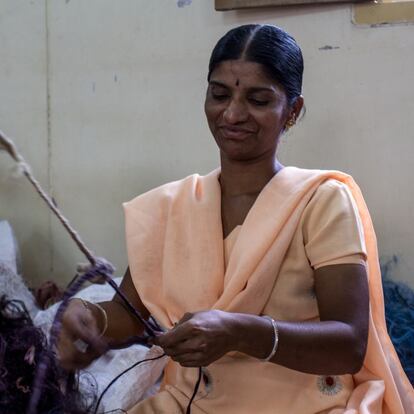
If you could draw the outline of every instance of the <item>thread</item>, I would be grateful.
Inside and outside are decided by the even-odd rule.
[[[88,260],[92,266],[98,263],[98,258],[95,257],[92,251],[88,248],[74,228],[70,224],[67,218],[62,213],[53,201],[43,189],[38,181],[32,173],[29,165],[20,153],[11,138],[7,137],[0,129],[0,149],[5,150],[14,160],[17,164],[19,169],[34,187],[36,191],[59,220],[69,234],[72,239]],[[111,264],[113,273],[114,268]]]

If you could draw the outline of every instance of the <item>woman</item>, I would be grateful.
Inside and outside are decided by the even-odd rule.
[[[357,186],[349,176],[338,172],[304,170],[282,166],[275,157],[280,136],[295,123],[303,108],[302,87],[303,60],[300,49],[292,37],[279,28],[268,25],[247,25],[231,30],[217,43],[210,60],[205,110],[210,129],[220,150],[221,168],[203,177],[195,175],[153,190],[125,204],[127,242],[129,265],[122,287],[136,307],[147,317],[151,314],[169,331],[155,340],[171,358],[166,368],[161,392],[131,409],[131,413],[183,413],[197,381],[197,367],[205,367],[207,384],[202,386],[192,406],[192,413],[409,413],[411,390],[385,332],[375,239],[368,213]],[[61,363],[68,368],[83,367],[103,352],[108,341],[117,342],[142,330],[115,297],[113,301],[100,304],[103,309],[73,301],[65,316],[60,348]],[[81,354],[72,343],[79,338],[89,345],[87,352]],[[107,328],[103,338],[98,337],[105,324]]]

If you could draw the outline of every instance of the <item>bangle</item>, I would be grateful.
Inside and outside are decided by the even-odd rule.
[[[100,337],[104,336],[108,328],[108,318],[107,313],[103,307],[97,303],[91,303],[95,306],[100,310],[103,316],[104,320],[104,326],[101,333],[100,332]]]
[[[277,325],[275,320],[269,316],[266,315],[261,317],[267,319],[271,322],[273,329],[273,346],[271,351],[269,355],[265,358],[261,359],[261,361],[266,362],[270,361],[272,359],[276,352],[278,347],[279,338]]]
[[[106,333],[108,326],[108,318],[107,313],[103,307],[101,305],[87,301],[81,298],[73,298],[70,300],[74,299],[78,299],[81,301],[85,308],[92,312],[90,305],[93,305],[99,309],[103,317],[104,322],[104,326],[100,334],[99,335],[101,338]]]

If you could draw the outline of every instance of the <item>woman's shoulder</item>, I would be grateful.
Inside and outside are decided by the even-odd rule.
[[[153,206],[160,206],[163,208],[174,203],[179,203],[185,200],[191,200],[195,201],[206,198],[207,194],[216,191],[219,186],[218,179],[220,170],[216,169],[206,175],[192,174],[180,179],[163,184],[144,193],[123,204],[127,208],[147,208]]]
[[[302,217],[304,222],[312,221],[315,217],[319,220],[325,220],[333,216],[340,216],[347,215],[358,216],[358,208],[350,184],[355,183],[349,174],[336,170],[330,170],[308,169],[293,167],[285,167],[285,173],[288,179],[298,183],[299,192],[304,187],[311,189],[312,193],[303,212]]]
[[[304,210],[301,221],[301,229],[307,256],[313,268],[334,264],[345,263],[363,263],[366,258],[366,249],[363,225],[357,204],[347,184],[335,178],[329,178],[321,183],[318,187]]]
[[[353,192],[355,185],[353,178],[349,174],[336,170],[309,169],[300,168],[293,166],[288,166],[283,168],[280,174],[280,178],[274,179],[274,186],[289,194],[294,194],[301,193],[310,195],[309,204],[311,205],[318,201],[330,199],[335,199],[339,202],[343,199],[353,200]]]
[[[137,203],[142,203],[148,201],[158,202],[164,199],[168,200],[175,197],[182,189],[188,187],[194,180],[197,176],[197,174],[193,174],[184,178],[177,180],[172,181],[162,184],[143,193],[138,195],[130,200],[124,203],[124,205],[133,205]]]
[[[315,196],[320,197],[335,197],[339,198],[344,197],[349,198],[349,197],[353,198],[349,188],[345,183],[334,178],[329,178],[322,182],[318,187],[315,193]]]
[[[350,189],[346,183],[334,178],[329,178],[319,184],[308,204],[306,209],[309,214],[316,209],[320,215],[329,211],[335,211],[338,213],[342,211],[350,211],[354,212],[358,211],[355,200]]]

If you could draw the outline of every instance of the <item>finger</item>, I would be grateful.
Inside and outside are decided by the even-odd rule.
[[[191,329],[192,325],[193,324],[190,324],[185,323],[192,320],[196,314],[194,313],[186,312],[183,316],[179,321],[180,322],[175,323],[173,328],[168,332],[166,332],[170,335],[165,336],[163,339],[167,341],[174,336],[174,341],[179,342],[186,340],[189,334],[190,334],[189,329]]]
[[[61,338],[59,342],[59,346],[57,350],[57,356],[59,360],[61,365],[64,369],[69,370],[79,369],[84,367],[88,365],[95,359],[103,354],[91,349],[86,343],[79,339],[74,343],[71,338],[66,336]],[[82,351],[76,345],[77,341],[81,342],[85,345],[86,349]]]
[[[148,340],[148,343],[152,345],[154,344],[160,346],[159,342],[159,338],[163,336],[165,334],[156,332],[154,337],[150,337]]]
[[[211,357],[206,359],[204,356],[203,358],[197,359],[190,360],[192,359],[190,359],[179,364],[185,367],[207,367],[218,359],[219,358],[215,358]]]
[[[108,350],[108,345],[106,341],[99,337],[95,330],[88,330],[89,327],[75,326],[69,334],[62,335],[58,346],[61,359],[73,358],[73,355],[91,353],[102,355]]]
[[[187,340],[178,344],[174,346],[168,347],[163,348],[165,353],[171,357],[186,354],[193,354],[197,352],[205,353],[206,347],[204,343],[197,339],[193,339]]]
[[[191,319],[194,315],[194,313],[188,312],[186,312],[176,325],[177,325],[181,324]]]
[[[173,360],[183,366],[190,367],[195,367],[206,366],[207,362],[207,359],[206,359],[204,354],[200,353],[190,353],[192,354],[188,354],[182,355],[178,357],[172,357]]]
[[[185,341],[193,337],[195,333],[194,331],[194,327],[190,319],[187,322],[181,323],[166,333],[162,335],[157,338],[158,342],[161,347],[173,347],[180,343]]]
[[[90,352],[94,352],[98,354],[104,354],[108,349],[108,345],[106,341],[98,334],[97,329],[90,331],[85,325],[85,328],[78,330],[77,337],[88,345],[88,349]]]

